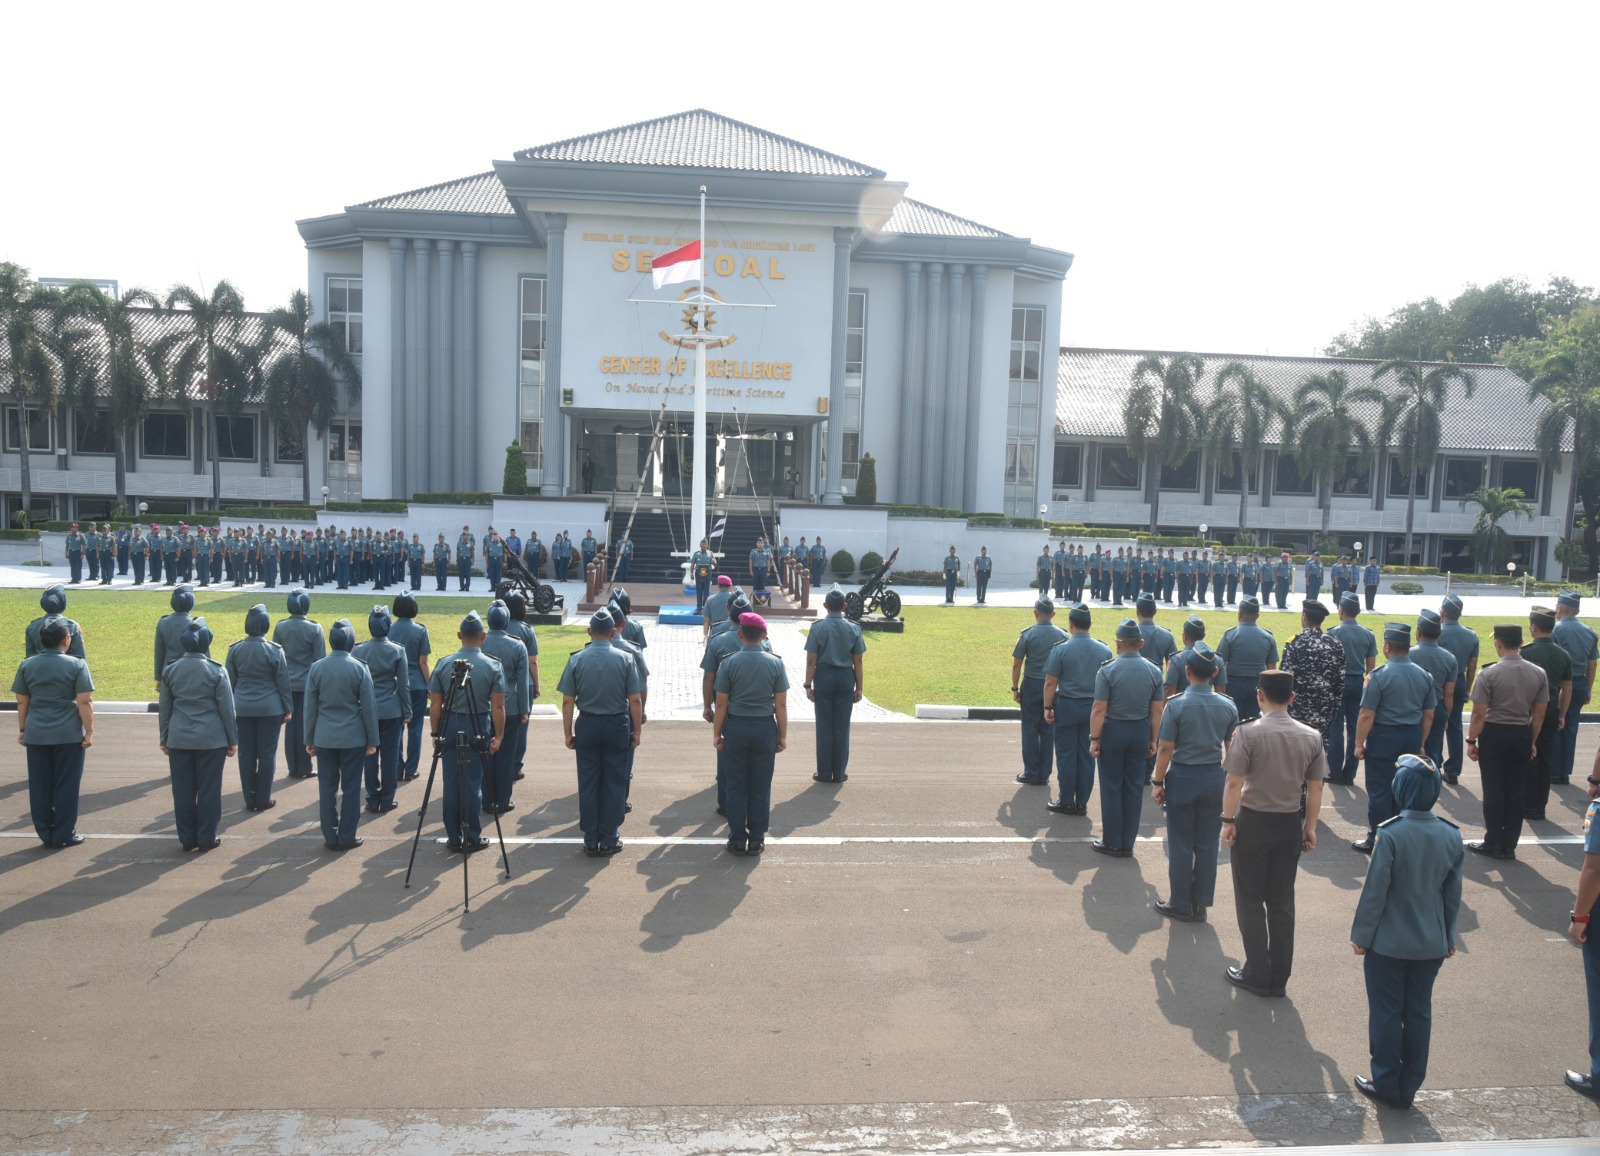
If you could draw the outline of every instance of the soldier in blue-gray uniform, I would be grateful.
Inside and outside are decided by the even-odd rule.
[[[1050,779],[1053,750],[1053,734],[1044,717],[1044,666],[1053,648],[1069,636],[1054,623],[1055,605],[1046,595],[1041,594],[1034,607],[1035,623],[1021,632],[1013,651],[1012,689],[1013,699],[1021,706],[1021,749],[1023,768],[1014,781],[1028,785],[1047,785]]]
[[[101,584],[106,585],[112,584],[115,553],[115,540],[110,523],[102,523],[98,540],[100,560]]]
[[[1399,759],[1392,784],[1398,813],[1382,825],[1352,925],[1351,941],[1356,955],[1363,957],[1368,1006],[1371,1077],[1355,1076],[1355,1088],[1364,1095],[1392,1108],[1408,1109],[1426,1074],[1431,1036],[1432,989],[1443,960],[1456,954],[1456,926],[1461,903],[1464,851],[1459,830],[1447,820],[1430,813],[1440,792],[1438,771],[1424,758],[1407,754]]]
[[[117,570],[118,576],[126,576],[128,572],[130,559],[129,552],[131,541],[131,534],[128,526],[124,524],[115,531]]]
[[[1246,597],[1255,597],[1259,591],[1260,585],[1261,566],[1256,554],[1253,550],[1240,566],[1241,590]]]
[[[86,655],[81,630],[77,622],[63,616],[67,605],[67,595],[65,587],[58,582],[45,589],[40,598],[40,606],[44,614],[30,622],[25,629],[25,658],[43,652],[46,648],[42,641],[42,629],[50,620],[58,618],[64,623],[69,632],[69,656],[86,660]]]
[[[1553,632],[1554,641],[1566,650],[1572,662],[1572,698],[1559,736],[1552,777],[1553,782],[1569,782],[1573,768],[1580,717],[1592,694],[1600,651],[1600,642],[1595,631],[1579,619],[1580,595],[1570,590],[1559,594],[1556,608],[1558,621]]]
[[[1197,644],[1207,636],[1206,623],[1197,615],[1191,615],[1185,620],[1182,630],[1183,648],[1171,658],[1166,667],[1164,675],[1165,692],[1169,698],[1181,693],[1187,685],[1187,662]],[[1224,662],[1212,653],[1216,669],[1210,679],[1212,687],[1220,693],[1227,693],[1229,673]]]
[[[1356,757],[1365,760],[1369,829],[1366,839],[1351,844],[1359,852],[1371,854],[1375,829],[1397,813],[1391,787],[1398,758],[1404,754],[1419,754],[1432,719],[1435,690],[1432,676],[1411,661],[1411,627],[1406,623],[1391,623],[1385,625],[1383,651],[1387,662],[1370,675],[1362,696],[1357,735]]]
[[[409,587],[413,592],[421,589],[426,553],[419,534],[413,533],[410,543],[406,547],[406,556],[409,572]]]
[[[1068,612],[1069,638],[1055,645],[1045,663],[1044,720],[1053,730],[1059,797],[1047,803],[1047,809],[1060,815],[1085,816],[1094,785],[1095,764],[1090,752],[1089,725],[1094,703],[1095,680],[1100,668],[1114,657],[1109,647],[1089,635],[1093,615],[1085,604],[1079,603]]]
[[[1172,657],[1178,652],[1178,646],[1171,632],[1155,622],[1156,605],[1153,594],[1146,593],[1140,596],[1135,605],[1137,620],[1145,644],[1140,655],[1163,672],[1168,670]],[[1153,753],[1147,758],[1145,772],[1141,785],[1148,785],[1155,766],[1155,757]]]
[[[372,813],[385,813],[396,808],[395,795],[401,771],[401,738],[413,715],[409,664],[406,649],[390,638],[394,621],[387,607],[379,605],[372,608],[368,618],[369,640],[356,646],[352,653],[355,659],[367,666],[372,678],[376,717],[378,722],[378,749],[365,757],[366,809]]]
[[[565,582],[569,579],[570,566],[573,553],[573,548],[568,533],[564,531],[557,534],[551,545],[551,553],[557,581]]]
[[[815,706],[816,762],[815,781],[841,783],[846,780],[850,749],[850,729],[854,703],[860,702],[864,691],[863,657],[866,647],[860,626],[844,616],[845,596],[836,583],[827,592],[824,601],[826,616],[813,625],[805,643],[807,662],[804,689]]]
[[[529,706],[540,697],[539,647],[535,631],[526,621],[526,600],[519,592],[511,591],[505,600],[511,619],[508,632],[523,643],[528,659],[530,690]],[[508,721],[509,737],[515,744],[513,781],[521,781],[525,776],[524,769],[531,713],[523,715],[524,721],[516,727]]]
[[[810,554],[811,581],[813,586],[820,586],[828,563],[828,555],[819,535],[813,542]]]
[[[304,699],[307,676],[312,665],[326,655],[326,638],[320,624],[308,618],[310,599],[306,591],[297,588],[287,596],[287,607],[290,617],[279,622],[273,630],[273,641],[283,648],[293,699],[291,717],[287,720],[284,738],[287,773],[291,779],[308,779],[315,773],[311,760],[305,750]]]
[[[1259,599],[1262,604],[1270,606],[1275,584],[1275,570],[1273,562],[1270,558],[1264,556],[1260,563],[1260,588]]]
[[[1437,766],[1441,764],[1448,717],[1452,709],[1460,670],[1454,655],[1440,644],[1442,617],[1434,610],[1420,610],[1415,629],[1417,641],[1411,652],[1411,660],[1434,678],[1436,694],[1432,722],[1424,741],[1423,753]]]
[[[749,558],[750,572],[752,578],[753,592],[756,596],[766,594],[766,588],[773,555],[764,538],[758,537],[755,547],[751,550]]]
[[[729,606],[734,594],[731,576],[722,573],[716,577],[716,592],[708,596],[702,610],[702,629],[703,637],[711,637],[730,628]]]
[[[94,728],[93,683],[86,661],[67,653],[71,635],[66,619],[50,618],[40,630],[40,651],[24,660],[15,673],[11,689],[16,698],[19,740],[26,750],[30,811],[37,835],[45,846],[58,848],[81,844],[85,840],[75,829],[86,749],[92,745]]]
[[[1116,657],[1098,670],[1090,722],[1090,753],[1099,763],[1102,810],[1102,837],[1090,843],[1093,851],[1116,857],[1132,857],[1140,822],[1146,758],[1155,753],[1160,722],[1165,704],[1161,671],[1140,656],[1144,640],[1136,622],[1125,619],[1116,629]]]
[[[715,676],[722,662],[739,649],[741,642],[737,629],[719,632],[706,638],[700,668],[703,672],[702,685],[703,718],[709,723],[715,722]],[[726,756],[719,750],[717,757],[716,787],[717,791],[716,814],[726,815]],[[737,593],[728,605],[730,617],[735,623],[740,615],[751,612],[752,607],[742,593]],[[764,639],[762,643],[763,648],[770,652],[770,642]]]
[[[1064,601],[1067,597],[1070,574],[1070,554],[1067,549],[1065,541],[1061,541],[1052,557],[1052,576],[1055,601]],[[954,553],[956,547],[952,546],[950,551]]]
[[[1286,608],[1287,599],[1292,589],[1293,568],[1290,554],[1286,551],[1281,553],[1280,558],[1276,566],[1274,586],[1278,609],[1282,610]]]
[[[710,594],[712,579],[715,566],[715,558],[709,550],[709,541],[702,538],[698,549],[690,556],[690,576],[696,592],[696,614],[703,613]]]
[[[238,742],[237,722],[231,684],[224,667],[207,657],[212,636],[204,618],[192,619],[180,638],[182,656],[164,669],[160,678],[159,707],[159,744],[169,763],[177,832],[183,851],[207,851],[221,845],[217,833],[221,815],[221,790],[225,760],[236,753]]]
[[[1203,607],[1206,602],[1211,570],[1210,565],[1209,553],[1204,551],[1200,553],[1195,566],[1195,575],[1197,591],[1197,600]]]
[[[559,680],[565,744],[576,753],[580,820],[586,856],[613,855],[622,848],[619,833],[626,807],[628,755],[641,742],[643,722],[642,681],[639,669],[632,657],[612,645],[614,622],[608,610],[600,608],[589,621],[590,644],[571,657]]]
[[[276,806],[272,793],[276,759],[284,723],[289,722],[294,702],[283,647],[265,638],[272,621],[265,604],[252,605],[245,618],[246,637],[230,645],[225,663],[233,693],[238,734],[239,773],[246,809],[256,813]]]
[[[1238,623],[1225,632],[1216,647],[1216,657],[1227,667],[1226,686],[1241,719],[1255,718],[1260,714],[1256,693],[1261,672],[1278,666],[1279,652],[1275,637],[1258,624],[1259,606],[1255,599],[1247,598],[1238,607]]]
[[[154,677],[158,685],[165,667],[183,655],[181,639],[191,620],[190,612],[195,604],[193,588],[185,584],[175,588],[170,597],[171,613],[162,617],[157,623],[154,641]]]
[[[306,678],[304,728],[307,754],[316,758],[319,784],[321,832],[328,850],[348,850],[364,842],[356,833],[359,820],[361,779],[366,758],[376,752],[380,739],[373,679],[367,666],[354,657],[355,633],[348,619],[337,620],[329,632],[330,652],[312,666]]]
[[[215,542],[206,534],[202,531],[195,544],[197,570],[199,579],[199,583],[202,588],[209,587],[211,583],[211,567],[213,551],[220,547],[220,539]]]
[[[942,571],[945,590],[945,605],[954,605],[955,590],[958,583],[962,564],[954,545],[952,545],[942,563]]]
[[[470,591],[472,569],[476,553],[476,540],[468,526],[464,525],[455,547],[455,553],[458,581],[458,590]]]
[[[720,755],[725,755],[725,807],[729,823],[728,851],[735,855],[757,855],[764,849],[764,839],[770,822],[771,790],[776,754],[786,750],[788,680],[782,659],[761,647],[768,633],[764,618],[750,611],[739,618],[740,649],[721,662],[714,679],[715,698],[713,744]]]
[[[1205,910],[1213,905],[1226,774],[1221,763],[1240,721],[1233,700],[1213,692],[1210,681],[1215,672],[1215,657],[1205,643],[1196,643],[1187,662],[1188,689],[1168,703],[1161,720],[1156,771],[1152,781],[1154,802],[1165,804],[1168,830],[1169,898],[1154,904],[1156,911],[1178,921],[1205,922]]]
[[[598,543],[591,530],[586,530],[585,536],[580,542],[581,557],[585,571],[592,564],[596,555]]]
[[[1036,583],[1041,599],[1049,596],[1053,564],[1048,545],[1041,547],[1041,554],[1035,559]]]
[[[451,560],[451,551],[441,531],[433,547],[432,555],[436,585],[436,590],[440,592],[445,591]]]
[[[1211,577],[1213,601],[1214,607],[1220,608],[1224,605],[1226,561],[1220,553],[1211,562]]]
[[[1130,560],[1123,548],[1119,548],[1116,555],[1111,564],[1112,584],[1112,597],[1114,606],[1120,607],[1123,603],[1127,594]]]
[[[615,548],[615,563],[614,572],[612,576],[615,581],[626,581],[631,572],[631,562],[634,551],[634,545],[629,535],[629,531],[624,530]]]
[[[1459,621],[1464,605],[1459,595],[1451,594],[1445,597],[1440,607],[1441,625],[1439,644],[1457,659],[1458,675],[1452,706],[1447,719],[1445,733],[1449,746],[1448,756],[1439,764],[1444,783],[1453,785],[1457,782],[1465,760],[1463,714],[1472,685],[1475,681],[1479,664],[1480,642],[1476,632],[1462,626]],[[1370,590],[1366,608],[1371,609]]]
[[[1327,782],[1346,785],[1354,784],[1359,762],[1355,752],[1361,700],[1366,678],[1374,669],[1377,652],[1376,640],[1372,632],[1357,621],[1361,606],[1360,596],[1351,590],[1342,596],[1339,604],[1340,622],[1326,632],[1344,646],[1346,662],[1341,712],[1329,729],[1326,748],[1329,771]]]
[[[497,591],[501,577],[506,551],[506,543],[490,526],[485,539],[484,548],[487,580],[491,591]]]
[[[485,626],[475,610],[462,619],[457,635],[462,647],[435,665],[429,681],[430,727],[442,765],[441,805],[448,847],[450,851],[469,853],[488,848],[489,841],[481,835],[482,785],[484,766],[497,753],[506,730],[506,700],[510,691],[500,662],[482,651]],[[457,751],[464,746],[471,748],[464,763],[458,763]],[[455,672],[456,662],[466,663],[464,678]],[[473,747],[481,739],[485,745]]]
[[[1226,600],[1228,605],[1235,605],[1237,601],[1238,582],[1240,573],[1239,563],[1236,555],[1230,554],[1227,558],[1224,569],[1224,574],[1227,587]]]
[[[642,627],[630,618],[631,604],[626,591],[619,587],[613,589],[611,599],[606,608],[613,622],[612,645],[633,659],[638,669],[641,681],[640,701],[641,709],[641,723],[648,721],[649,680],[650,672],[644,653],[646,646]],[[634,748],[630,748],[626,756],[627,780],[630,791],[634,768]],[[632,811],[631,802],[625,802],[624,813]]]
[[[69,566],[71,584],[81,584],[82,580],[85,555],[88,550],[88,540],[86,535],[81,532],[78,522],[72,522],[65,540],[65,553]]]
[[[986,604],[987,589],[992,576],[993,560],[989,555],[986,546],[980,548],[980,555],[974,560],[974,571],[976,592],[975,603],[979,605]]]
[[[491,814],[502,814],[515,809],[512,796],[518,750],[517,734],[529,721],[532,702],[532,689],[529,654],[524,642],[511,632],[512,620],[508,604],[498,600],[490,605],[487,616],[488,633],[483,643],[483,652],[501,664],[507,689],[504,707],[506,729],[498,750],[490,761],[489,774],[483,785],[484,809]]]
[[[1304,566],[1305,599],[1315,601],[1319,599],[1324,573],[1324,568],[1318,553],[1313,551],[1308,557]]]

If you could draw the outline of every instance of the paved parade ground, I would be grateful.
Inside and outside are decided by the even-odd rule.
[[[1301,864],[1297,963],[1286,1000],[1262,1000],[1229,987],[1222,970],[1241,959],[1226,858],[1209,924],[1169,924],[1150,908],[1167,891],[1159,809],[1150,806],[1135,859],[1111,861],[1089,851],[1090,821],[1046,813],[1046,788],[1018,786],[1015,723],[859,723],[847,785],[814,784],[811,725],[796,725],[778,765],[772,835],[759,861],[725,854],[714,809],[709,726],[685,721],[648,725],[621,855],[590,860],[578,848],[573,763],[554,720],[534,721],[528,770],[505,828],[514,878],[503,881],[495,854],[471,858],[472,913],[462,914],[462,861],[438,848],[435,805],[410,891],[401,886],[424,781],[405,785],[397,813],[364,817],[365,847],[328,854],[316,829],[316,783],[280,780],[275,811],[245,814],[230,762],[220,850],[182,855],[153,716],[101,717],[84,784],[83,846],[49,852],[33,838],[19,758],[0,782],[0,929],[6,998],[0,1005],[0,1152],[631,1152],[972,1151],[1566,1138],[1600,1141],[1600,1109],[1561,1086],[1562,1069],[1584,1064],[1586,1026],[1581,958],[1562,937],[1580,858],[1581,792],[1564,786],[1512,864],[1468,858],[1459,952],[1437,981],[1432,1065],[1414,1113],[1377,1110],[1353,1091],[1353,1076],[1367,1072],[1363,976],[1347,936],[1366,861],[1346,844],[1364,828],[1364,793],[1332,787],[1317,850]],[[1439,803],[1469,838],[1482,827],[1472,770]],[[1586,726],[1579,766],[1593,758],[1595,737]]]

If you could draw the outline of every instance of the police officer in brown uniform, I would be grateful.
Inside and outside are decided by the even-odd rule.
[[[1466,744],[1468,757],[1480,765],[1483,787],[1483,804],[1486,832],[1483,840],[1465,844],[1473,852],[1496,859],[1512,860],[1522,827],[1527,780],[1535,753],[1535,736],[1540,732],[1550,697],[1549,682],[1544,670],[1520,657],[1523,635],[1520,624],[1495,625],[1494,644],[1500,660],[1481,670],[1471,690],[1472,711]]]

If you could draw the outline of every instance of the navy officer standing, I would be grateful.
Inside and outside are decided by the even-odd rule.
[[[1355,751],[1356,758],[1365,760],[1369,826],[1366,839],[1351,844],[1356,851],[1371,854],[1376,828],[1398,813],[1391,790],[1398,757],[1404,754],[1420,754],[1431,721],[1436,694],[1433,677],[1410,660],[1411,628],[1407,623],[1390,623],[1385,626],[1383,647],[1386,663],[1370,675],[1362,696]]]
[[[80,627],[74,620],[64,617],[67,601],[66,589],[61,583],[55,583],[45,589],[40,598],[40,605],[45,614],[30,622],[25,629],[24,648],[26,657],[45,652],[47,648],[42,641],[42,629],[48,622],[58,619],[64,624],[69,633],[70,642],[67,652],[69,656],[82,660],[87,660]]]
[[[1048,811],[1075,816],[1085,816],[1094,785],[1095,762],[1090,753],[1089,724],[1094,704],[1095,679],[1101,667],[1112,660],[1112,650],[1089,634],[1093,616],[1086,605],[1080,602],[1068,612],[1069,637],[1053,648],[1045,664],[1044,719],[1053,729],[1059,791],[1057,800],[1047,803]]]
[[[86,662],[67,653],[71,637],[65,618],[48,619],[40,632],[40,651],[24,660],[16,671],[11,689],[16,697],[20,742],[26,751],[31,815],[39,838],[48,847],[76,846],[85,840],[75,829],[86,750],[94,741],[93,682]]]
[[[1226,667],[1227,675],[1225,684],[1241,719],[1254,718],[1260,713],[1256,698],[1256,692],[1260,676],[1265,670],[1277,668],[1279,658],[1278,647],[1274,636],[1257,623],[1260,607],[1256,599],[1247,597],[1238,605],[1238,624],[1226,631],[1216,647],[1216,655]]]
[[[1327,751],[1329,768],[1327,782],[1348,785],[1354,784],[1358,762],[1355,752],[1361,700],[1366,678],[1374,669],[1377,651],[1374,633],[1357,621],[1361,605],[1360,595],[1348,590],[1339,600],[1340,622],[1326,633],[1341,642],[1345,655],[1343,694],[1340,712],[1328,732]]]
[[[501,663],[484,652],[485,625],[474,610],[462,620],[457,635],[461,648],[434,665],[429,681],[430,723],[436,754],[443,755],[442,810],[449,850],[469,853],[487,848],[490,842],[481,836],[482,781],[484,766],[499,750],[500,738],[506,731],[506,701],[509,689]],[[474,751],[460,768],[452,749],[464,743],[470,747],[480,738],[488,741],[486,751]],[[472,689],[471,701],[454,668],[458,661],[466,664],[466,682]]]
[[[640,742],[643,718],[641,673],[632,657],[612,644],[614,620],[606,608],[597,609],[589,621],[590,644],[571,657],[559,681],[566,747],[576,752],[580,818],[585,854],[592,856],[612,855],[622,849],[619,833],[627,798],[628,755]]]
[[[221,815],[221,792],[225,759],[236,754],[238,741],[237,722],[230,680],[224,667],[207,657],[212,635],[203,617],[191,620],[180,638],[182,657],[167,665],[161,675],[159,705],[159,745],[168,758],[178,835],[184,851],[208,851],[220,845],[217,830]]]
[[[1052,739],[1049,725],[1044,718],[1044,666],[1053,648],[1069,636],[1053,623],[1055,604],[1047,595],[1041,595],[1034,605],[1035,623],[1021,632],[1013,651],[1012,694],[1021,707],[1021,747],[1023,770],[1014,780],[1019,784],[1046,785],[1050,779],[1052,758]]]
[[[767,633],[765,620],[756,613],[741,614],[738,631],[742,647],[722,662],[715,677],[714,747],[726,755],[726,803],[730,832],[727,849],[736,856],[760,854],[770,820],[771,790],[776,754],[786,750],[788,681],[782,659],[761,647]]]
[[[812,627],[806,641],[807,664],[804,688],[815,707],[816,763],[815,781],[841,783],[846,780],[850,749],[850,728],[854,705],[864,696],[863,657],[866,647],[860,626],[844,616],[845,595],[835,582],[824,598],[826,616]]]
[[[1101,780],[1102,816],[1102,838],[1091,843],[1093,851],[1117,857],[1131,857],[1140,822],[1146,758],[1154,753],[1165,704],[1162,673],[1142,656],[1143,638],[1135,621],[1125,619],[1116,629],[1117,658],[1101,667],[1095,679],[1095,701],[1090,720],[1091,754],[1098,760]]]
[[[319,784],[321,831],[328,850],[345,850],[360,846],[363,840],[355,834],[360,816],[360,793],[366,758],[376,752],[381,740],[371,670],[351,653],[356,645],[354,629],[348,619],[339,619],[329,631],[330,653],[312,665],[306,679],[304,733],[306,754],[316,758]]]

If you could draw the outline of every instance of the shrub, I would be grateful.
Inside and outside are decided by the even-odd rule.
[[[860,456],[855,495],[856,503],[866,505],[877,504],[876,460],[869,452]]]
[[[883,558],[877,551],[867,551],[860,560],[860,568],[864,574],[875,572],[883,563]]]
[[[381,513],[406,513],[410,505],[404,501],[373,500],[354,502],[328,502],[325,507],[328,512],[362,513],[374,514]]]
[[[414,493],[411,501],[424,504],[455,505],[492,505],[493,495],[486,492],[436,492],[432,493]]]
[[[847,550],[841,549],[833,554],[830,560],[830,569],[836,578],[850,578],[855,572],[855,559]]]
[[[967,517],[963,511],[955,509],[917,505],[890,505],[889,512],[892,516],[942,518],[958,519]]]
[[[1013,517],[1000,514],[985,513],[972,515],[967,518],[968,526],[980,526],[1037,529],[1048,529],[1047,524],[1042,519],[1030,517]]]
[[[520,444],[514,441],[506,447],[506,457],[503,473],[502,489],[505,494],[512,496],[524,495],[528,492],[527,479],[526,460]]]
[[[895,570],[891,586],[916,586],[943,587],[944,579],[942,571],[915,570]]]
[[[261,522],[280,521],[315,521],[318,512],[314,507],[302,506],[283,506],[281,507],[248,507],[230,508],[223,511],[223,515],[230,518],[254,520]]]
[[[1405,581],[1391,583],[1391,589],[1395,594],[1410,595],[1415,595],[1423,593],[1424,586],[1420,583]]]
[[[0,529],[0,541],[38,541],[40,531],[27,529]]]

